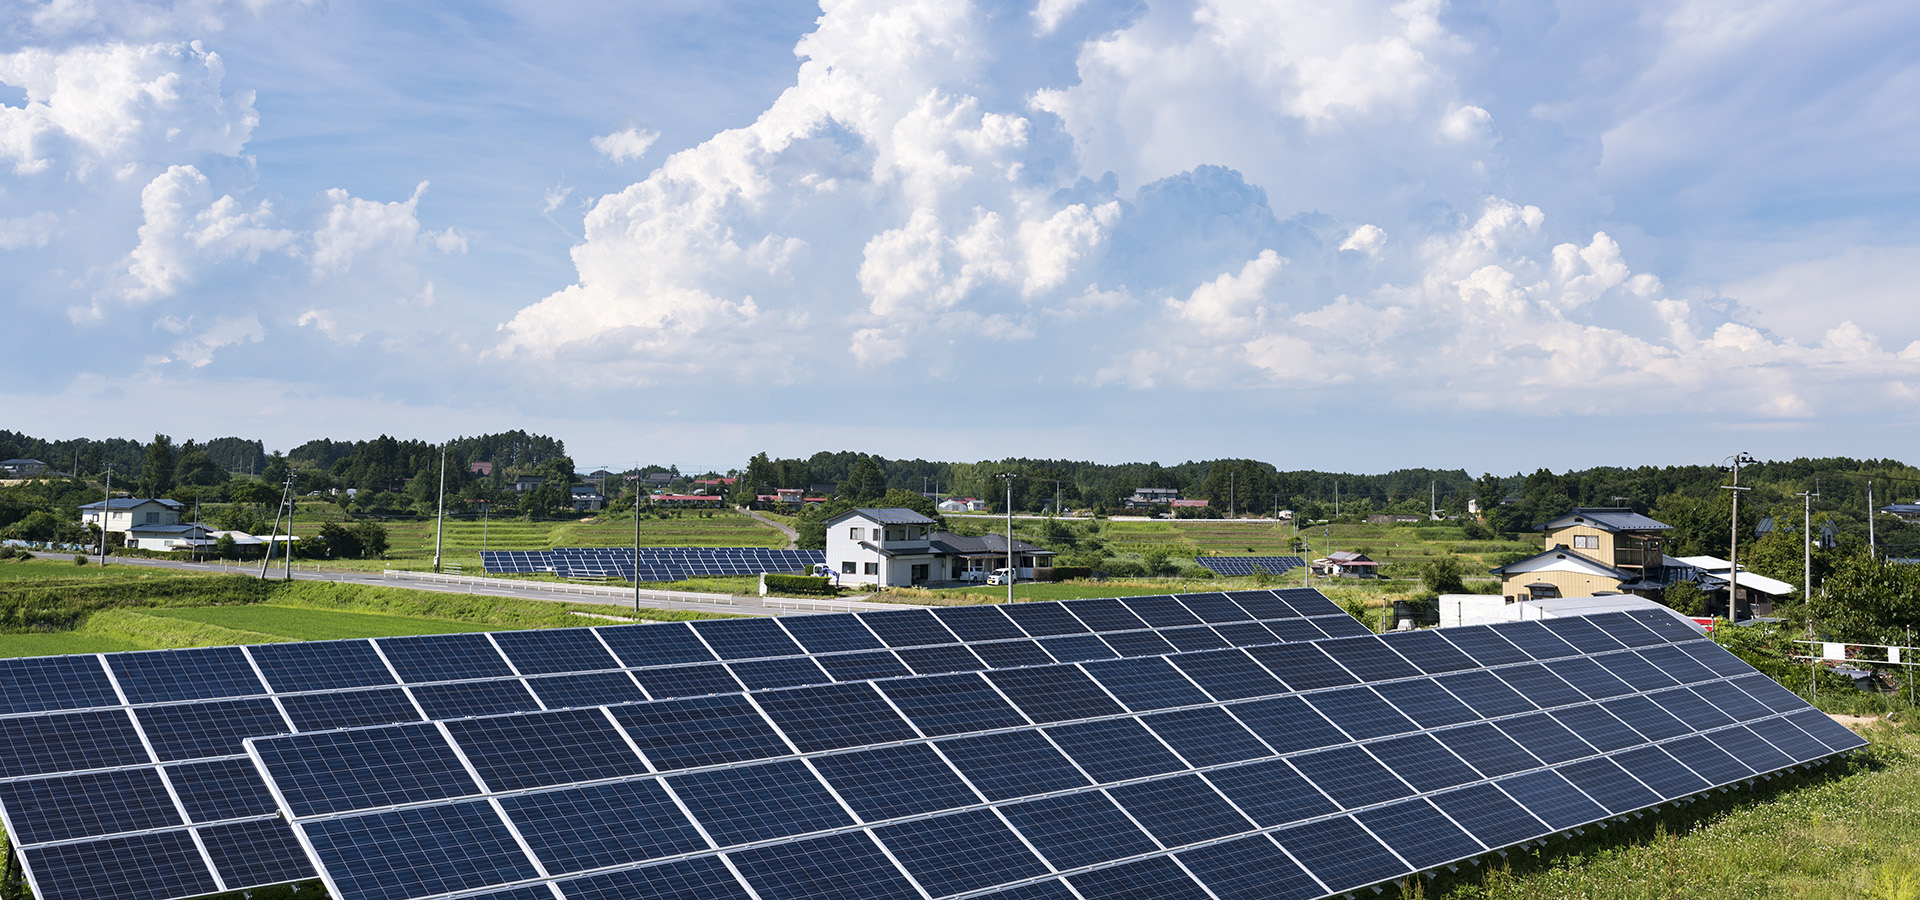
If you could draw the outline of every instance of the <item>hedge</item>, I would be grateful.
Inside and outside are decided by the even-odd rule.
[[[825,577],[805,576],[768,573],[763,576],[765,586],[769,591],[788,594],[804,594],[828,596],[836,595],[837,591],[830,579]]]

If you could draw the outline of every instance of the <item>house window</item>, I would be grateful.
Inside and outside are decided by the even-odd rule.
[[[861,539],[863,529],[856,527],[850,528],[849,539],[857,541]]]
[[[877,541],[881,540],[882,533],[880,529],[876,528],[871,530],[871,539]]]
[[[1575,535],[1573,545],[1574,549],[1586,549],[1595,550],[1599,549],[1598,535]]]
[[[159,524],[160,518],[160,514],[156,512],[146,512],[144,515],[144,524],[155,525]]]
[[[877,562],[866,562],[864,565],[864,574],[871,575],[878,575],[878,566]]]
[[[844,574],[856,574],[856,561],[843,561],[841,565],[841,572]]]

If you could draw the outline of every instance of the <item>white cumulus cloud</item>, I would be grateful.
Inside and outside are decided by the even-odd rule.
[[[642,158],[660,137],[659,132],[635,127],[630,127],[621,131],[592,138],[591,143],[595,150],[617,164]]]

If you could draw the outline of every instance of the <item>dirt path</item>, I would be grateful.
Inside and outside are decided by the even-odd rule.
[[[776,529],[786,537],[788,542],[786,549],[797,549],[797,530],[789,526],[764,516],[744,507],[736,507],[736,510],[760,522]]]

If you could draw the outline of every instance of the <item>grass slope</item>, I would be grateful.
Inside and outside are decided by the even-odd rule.
[[[318,640],[483,631],[492,630],[492,626],[437,618],[266,605],[239,607],[218,607],[151,610],[147,615],[296,640]],[[587,624],[577,618],[568,625]]]
[[[480,549],[539,549],[558,547],[625,547],[634,544],[634,520],[630,515],[621,517],[539,522],[494,519],[489,522],[448,519],[442,547],[443,565],[461,565],[470,573],[480,572]],[[785,548],[787,539],[775,529],[732,510],[716,510],[702,516],[701,511],[678,511],[666,518],[645,517],[640,520],[640,544],[644,547],[748,547]],[[386,521],[390,547],[386,560],[336,562],[331,565],[359,568],[431,569],[435,546],[435,521]],[[310,504],[295,516],[295,535],[313,534],[323,522],[345,520],[331,504]]]

